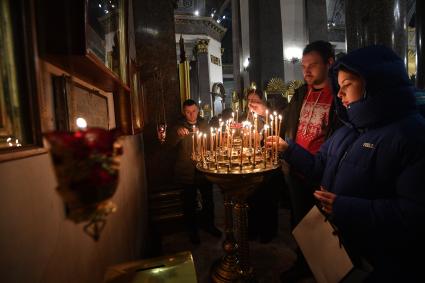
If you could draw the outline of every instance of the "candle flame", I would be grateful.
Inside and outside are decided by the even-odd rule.
[[[87,127],[87,123],[85,119],[81,117],[78,117],[76,120],[76,124],[78,128],[83,129],[85,129]]]

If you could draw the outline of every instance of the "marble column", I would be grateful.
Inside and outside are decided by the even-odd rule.
[[[251,59],[249,72],[251,81],[255,81],[259,89],[264,90],[269,80],[274,77],[284,78],[283,52],[282,31],[280,0],[249,0],[249,8],[250,50]]]
[[[407,27],[406,18],[407,0],[346,0],[345,4],[346,12],[346,27],[347,49],[348,52],[358,48],[368,46],[374,44],[382,44],[392,48],[407,64]]]
[[[306,16],[308,37],[308,41],[311,42],[321,40],[328,41],[327,21],[326,0],[309,0],[305,2],[306,8]]]
[[[133,1],[134,25],[137,63],[143,87],[146,102],[145,125],[143,133],[147,182],[150,193],[164,190],[172,181],[172,176],[174,169],[173,157],[175,153],[159,143],[157,133],[158,114],[165,110],[168,133],[181,114],[180,109],[179,83],[176,65],[177,60],[175,40],[174,13],[175,1],[143,0],[145,1]]]
[[[425,41],[424,43],[425,37],[425,19],[424,21],[425,13],[425,4],[423,0],[416,0],[416,16],[415,20],[416,38],[416,69],[417,67],[416,76],[416,86],[420,89],[425,89]]]
[[[212,103],[210,85],[209,61],[208,53],[208,49],[209,39],[199,39],[196,44],[195,48],[196,52],[198,76],[198,94],[201,101],[200,107],[204,110],[205,105],[208,104],[210,110],[212,107]],[[210,113],[204,112],[205,115],[210,118]],[[196,97],[196,94],[193,95]]]

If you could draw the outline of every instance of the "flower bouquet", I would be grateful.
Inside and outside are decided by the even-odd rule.
[[[98,128],[88,128],[74,132],[62,132],[58,131],[46,133],[45,136],[51,147],[50,151],[58,183],[57,189],[65,203],[67,216],[71,220],[77,223],[85,221],[90,221],[84,228],[84,231],[98,241],[101,231],[106,223],[105,217],[116,210],[116,205],[110,201],[116,190],[118,183],[119,161],[119,157],[122,153],[122,147],[117,141],[117,132]]]

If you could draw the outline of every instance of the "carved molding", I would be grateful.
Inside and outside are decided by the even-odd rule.
[[[219,41],[221,41],[227,30],[227,29],[220,25],[213,19],[209,17],[197,17],[189,15],[181,15],[177,14],[174,16],[175,20],[176,33],[191,34],[206,34]]]
[[[201,53],[208,53],[208,49],[209,39],[199,39],[196,44],[196,51],[198,54]]]

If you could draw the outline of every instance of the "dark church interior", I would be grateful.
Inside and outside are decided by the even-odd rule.
[[[413,260],[414,255],[423,256],[424,248],[425,186],[425,57],[425,1],[410,0],[0,0],[0,200],[0,249],[1,283],[67,283],[264,282],[341,283],[358,282],[425,282],[422,258]],[[296,109],[296,128],[291,133],[292,109]],[[365,117],[377,119],[375,124],[361,125]]]

